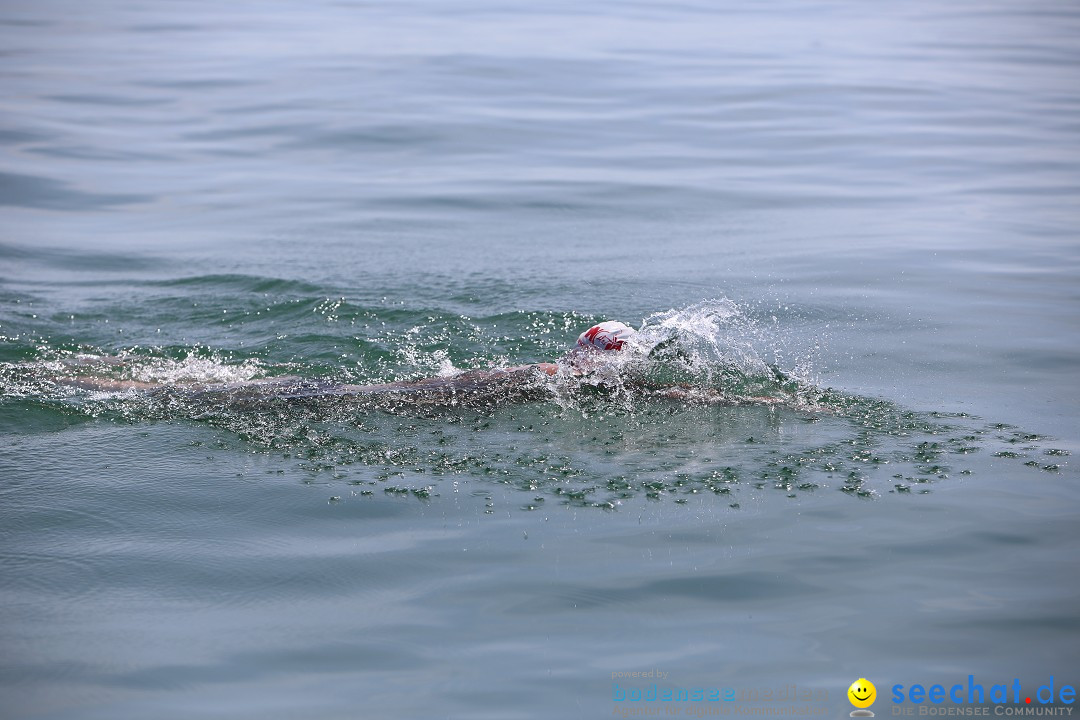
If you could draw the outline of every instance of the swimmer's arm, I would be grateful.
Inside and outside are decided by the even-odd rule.
[[[91,391],[116,392],[131,390],[152,390],[167,387],[181,388],[189,390],[230,390],[279,383],[295,382],[301,378],[293,376],[284,376],[227,383],[175,382],[166,383],[149,381],[114,379],[86,375],[53,377],[52,381],[58,384]]]
[[[546,375],[555,375],[560,367],[554,363],[539,363],[492,370],[475,370],[448,377],[434,377],[415,380],[363,385],[351,384],[333,384],[314,394],[342,396],[356,395],[360,396],[407,391],[475,389],[519,375],[524,379],[536,372]],[[147,381],[114,379],[85,375],[72,376],[61,376],[53,378],[55,383],[90,391],[119,392],[131,390],[146,391],[169,387],[198,391],[232,391],[261,386],[281,385],[282,395],[289,395],[289,383],[300,381],[299,377],[290,376],[259,379],[223,384],[189,383],[180,382],[166,383]],[[313,394],[306,390],[305,395]]]
[[[129,390],[147,390],[161,387],[160,383],[129,380],[118,380],[87,376],[76,376],[74,377],[57,377],[52,380],[58,384],[91,391],[114,392]]]
[[[555,375],[560,367],[554,363],[539,363],[492,370],[474,370],[447,377],[433,377],[416,380],[366,385],[344,384],[335,387],[335,394],[354,395],[364,395],[415,390],[432,390],[445,389],[449,390],[476,389],[496,382],[503,381],[516,375],[523,380],[538,372],[547,375]]]
[[[526,365],[522,365],[506,368],[502,371],[509,373],[520,371],[533,369],[553,377],[559,371],[559,365],[555,363],[535,363],[537,364]]]

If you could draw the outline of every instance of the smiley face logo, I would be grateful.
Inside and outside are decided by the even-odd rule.
[[[857,708],[868,708],[873,704],[876,698],[876,689],[874,685],[864,678],[860,678],[851,685],[848,690],[848,697],[853,706]]]

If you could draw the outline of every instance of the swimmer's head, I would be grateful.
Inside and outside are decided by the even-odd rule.
[[[620,322],[610,321],[594,325],[579,336],[575,347],[570,350],[561,362],[575,375],[593,374],[602,371],[617,371],[617,366],[611,363],[635,347],[634,340],[637,331]]]
[[[610,321],[595,325],[581,334],[577,341],[577,348],[586,350],[619,351],[625,349],[632,338],[636,335],[636,331],[623,323],[615,321]]]

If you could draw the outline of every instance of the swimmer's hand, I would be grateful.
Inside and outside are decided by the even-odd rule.
[[[652,347],[648,352],[648,360],[653,361],[687,361],[691,358],[680,345],[678,336],[674,336],[662,341]]]

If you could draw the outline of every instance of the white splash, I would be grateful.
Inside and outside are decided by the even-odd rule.
[[[202,384],[224,384],[250,381],[262,375],[264,371],[258,360],[248,359],[238,363],[229,363],[216,354],[209,357],[201,357],[192,352],[180,360],[160,358],[127,358],[127,374],[132,380],[165,385]]]
[[[689,370],[708,374],[711,368],[732,367],[749,374],[766,374],[769,369],[762,347],[768,348],[770,341],[755,322],[750,318],[730,299],[706,300],[684,308],[655,313],[646,318],[639,332],[644,342],[649,344],[650,351],[662,350],[665,344],[677,348],[679,360]]]

